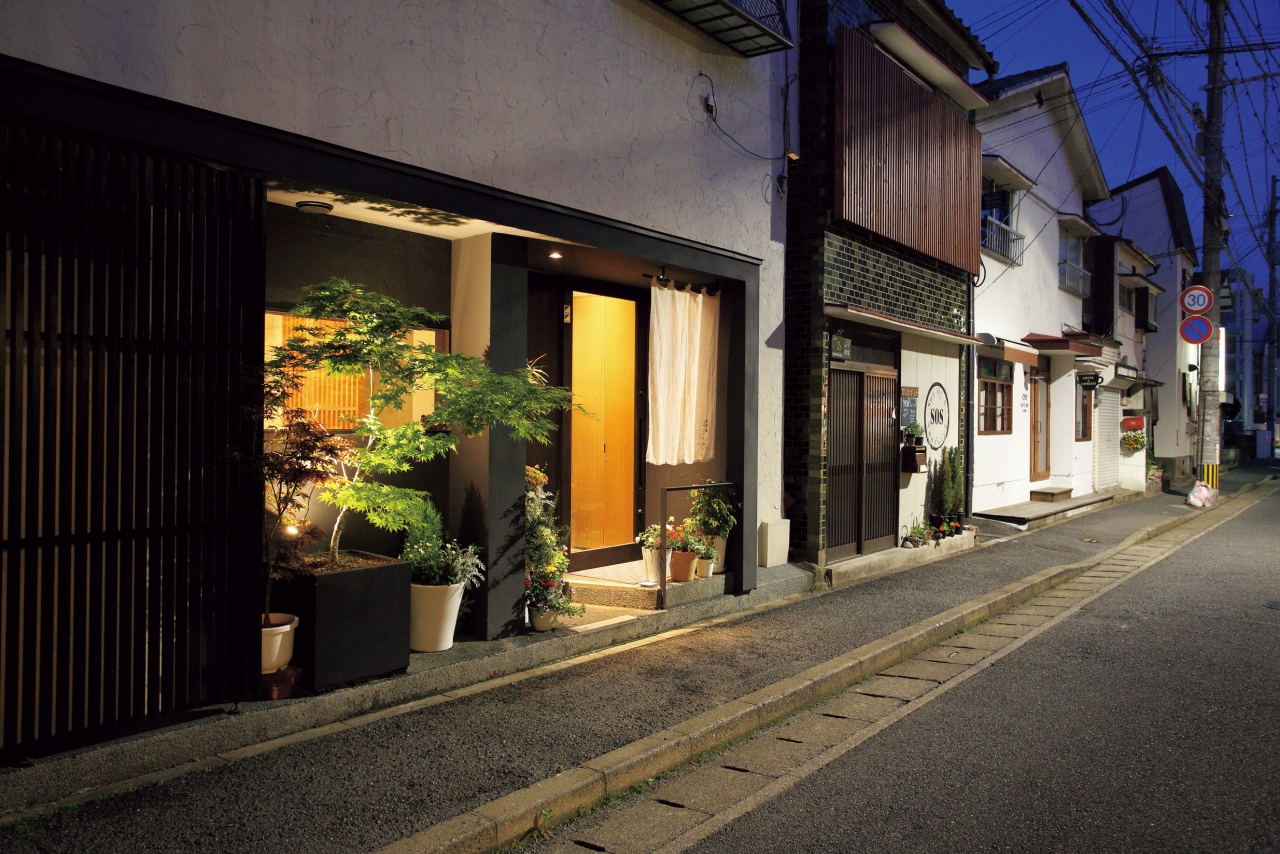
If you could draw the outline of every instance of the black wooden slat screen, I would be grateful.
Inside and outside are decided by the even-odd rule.
[[[0,755],[6,760],[193,706],[246,697],[255,686],[258,655],[258,559],[261,493],[253,464],[260,440],[264,285],[264,186],[260,180],[183,159],[0,116],[0,227],[5,241],[0,283],[0,312],[4,335],[0,366],[0,618]]]

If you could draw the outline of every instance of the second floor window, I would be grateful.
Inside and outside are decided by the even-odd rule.
[[[1119,287],[1119,302],[1120,308],[1130,314],[1133,314],[1135,310],[1135,292],[1133,288],[1121,285]]]
[[[1060,227],[1059,232],[1059,288],[1083,298],[1090,297],[1090,275],[1084,265],[1084,238]]]

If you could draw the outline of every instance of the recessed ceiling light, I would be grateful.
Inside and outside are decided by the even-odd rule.
[[[303,200],[295,203],[296,208],[305,213],[320,214],[329,214],[333,209],[333,205],[324,201],[312,200]]]
[[[549,254],[549,258],[558,260],[563,257],[561,253],[557,251],[553,251]]]

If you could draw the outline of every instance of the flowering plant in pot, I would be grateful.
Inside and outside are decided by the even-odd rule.
[[[710,578],[714,573],[720,557],[711,539],[705,536],[695,536],[690,539],[691,550],[696,557],[695,568],[697,577],[704,578]]]
[[[525,601],[533,628],[537,631],[547,631],[553,628],[557,616],[576,616],[586,612],[583,606],[573,604],[564,589],[563,580],[569,566],[565,528],[558,524],[556,517],[557,498],[546,489],[547,477],[538,467],[526,467],[526,488],[524,514],[526,581]]]
[[[573,408],[571,391],[546,385],[545,376],[531,367],[507,373],[495,373],[484,359],[439,351],[433,344],[413,344],[414,331],[445,326],[447,318],[370,291],[362,285],[335,278],[309,288],[292,313],[314,322],[299,327],[266,363],[267,383],[282,404],[296,396],[308,371],[359,378],[367,387],[367,406],[352,423],[352,440],[318,490],[318,498],[338,508],[325,555],[302,556],[303,589],[294,591],[304,607],[314,612],[310,627],[298,636],[305,652],[313,657],[313,688],[327,687],[408,667],[411,567],[406,560],[341,550],[341,534],[352,512],[362,514],[375,528],[406,535],[426,517],[427,493],[379,481],[453,451],[460,436],[475,436],[494,426],[506,426],[514,440],[547,443],[554,425],[548,416],[554,411]],[[389,427],[382,415],[400,408],[415,392],[434,390],[434,409],[420,419]]]
[[[410,609],[410,649],[421,652],[443,651],[452,647],[464,590],[478,586],[484,580],[485,568],[475,545],[463,547],[444,533],[442,517],[428,498],[425,502],[423,519],[409,531],[401,558],[409,564],[412,578]]]
[[[697,549],[700,543],[705,543],[705,535],[693,525],[691,519],[686,518],[682,524],[673,526],[669,523],[675,520],[672,518],[667,525],[667,543],[671,552],[669,563],[670,579],[675,582],[690,582],[697,576],[695,563],[698,558]]]
[[[695,528],[705,534],[712,542],[716,555],[712,569],[713,572],[723,572],[727,537],[738,522],[734,513],[737,509],[732,488],[725,486],[709,486],[690,491],[691,503],[691,520]]]

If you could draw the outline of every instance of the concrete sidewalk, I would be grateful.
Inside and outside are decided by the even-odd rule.
[[[405,714],[381,716],[362,726],[336,729],[332,734],[42,818],[0,832],[0,850],[33,851],[27,840],[66,851],[274,851],[285,848],[313,851],[371,851],[811,667],[1043,568],[1075,562],[1113,547],[1139,528],[1173,520],[1189,512],[1175,496],[1161,496],[1072,520],[1057,527],[1026,534],[931,565],[674,637],[586,660],[474,694],[463,693]]]

